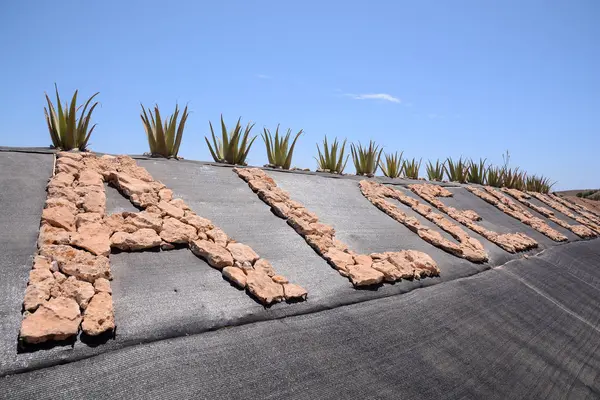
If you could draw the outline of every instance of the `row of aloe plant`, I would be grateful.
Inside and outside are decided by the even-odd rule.
[[[554,183],[544,176],[528,175],[517,168],[513,169],[508,167],[510,156],[508,152],[504,156],[504,167],[488,165],[484,158],[477,161],[460,158],[456,160],[449,158],[441,163],[437,159],[434,165],[430,160],[426,166],[427,178],[432,181],[443,181],[446,174],[448,180],[463,183],[471,183],[542,192],[549,192]],[[90,127],[91,115],[99,102],[91,103],[98,93],[90,97],[83,106],[77,106],[78,91],[62,106],[58,90],[55,84],[56,98],[56,108],[47,94],[45,95],[48,106],[44,111],[53,147],[65,150],[76,149],[85,150],[91,135],[96,125]],[[152,109],[141,106],[143,110],[140,114],[147,137],[151,155],[177,158],[189,112],[186,106],[181,115],[177,104],[173,114],[163,118],[157,105]],[[350,151],[357,175],[373,176],[379,167],[386,177],[393,178],[404,177],[418,180],[421,160],[414,159],[403,159],[403,153],[386,154],[381,147],[371,140],[367,146],[351,144]],[[216,135],[211,122],[209,122],[212,141],[205,137],[210,152],[215,162],[237,165],[245,165],[250,150],[257,136],[249,137],[255,124],[249,123],[243,128],[240,117],[232,130],[228,130],[221,115],[221,135]],[[262,136],[266,148],[270,167],[290,169],[295,146],[303,131],[298,131],[291,142],[292,130],[288,129],[285,135],[279,133],[279,124],[273,134],[265,127]],[[318,157],[315,157],[320,170],[336,173],[343,173],[350,155],[345,156],[346,140],[340,143],[336,137],[331,145],[325,136],[322,151],[317,143]],[[83,107],[79,117],[76,113]]]
[[[440,181],[444,180],[444,174],[447,178],[447,180],[462,183],[471,183],[496,187],[504,187],[546,193],[548,193],[556,182],[551,182],[549,178],[543,176],[533,175],[528,175],[525,171],[521,171],[518,167],[514,168],[509,167],[510,154],[507,152],[503,157],[504,161],[504,165],[500,167],[488,164],[486,159],[480,159],[479,161],[462,159],[462,157],[457,160],[450,158],[446,159],[442,164],[437,160],[434,168],[431,162],[428,164],[427,173],[429,180]]]

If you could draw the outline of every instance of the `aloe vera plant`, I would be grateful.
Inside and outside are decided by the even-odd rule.
[[[358,175],[374,175],[378,167],[382,151],[376,143],[371,140],[368,147],[363,147],[359,142],[358,146],[351,144],[351,153],[357,176]]]
[[[44,107],[44,112],[52,142],[52,146],[58,149],[65,150],[78,149],[82,151],[86,150],[89,139],[96,125],[95,123],[88,131],[92,113],[99,102],[93,103],[88,112],[88,107],[98,92],[91,96],[86,102],[79,116],[76,114],[82,106],[77,106],[77,100],[78,90],[75,91],[70,103],[67,100],[63,109],[56,83],[55,85],[56,97],[56,109],[48,96],[45,92],[48,108]]]
[[[206,136],[205,139],[212,157],[216,162],[237,165],[246,165],[246,159],[250,149],[256,137],[255,135],[251,140],[248,140],[249,136],[254,124],[248,123],[242,133],[241,118],[240,116],[235,127],[230,133],[228,131],[221,114],[221,132],[222,138],[218,140],[215,135],[212,124],[209,122],[214,148]]]
[[[154,112],[149,108],[146,110],[141,103],[142,110],[141,117],[146,133],[151,155],[169,158],[173,157],[177,158],[187,118],[189,114],[187,106],[185,108],[179,120],[179,109],[177,104],[174,113],[163,120],[160,113],[158,105],[155,105]]]
[[[534,175],[526,177],[526,183],[525,181],[526,189],[529,191],[544,193],[549,193],[550,189],[556,182],[551,183],[550,179],[543,176],[539,176]]]
[[[428,178],[428,180],[433,181],[441,181],[443,180],[444,172],[444,163],[439,163],[441,162],[437,159],[435,164],[434,164],[430,161],[429,160],[426,166],[426,170]]]
[[[406,178],[413,179],[418,179],[419,177],[419,172],[421,164],[421,159],[417,162],[415,158],[411,159],[413,160],[404,160],[403,163],[402,170],[403,168],[403,173]]]
[[[345,139],[340,147],[337,138],[335,138],[333,143],[330,147],[327,140],[327,135],[323,142],[323,153],[317,143],[318,154],[318,158],[315,157],[319,169],[335,173],[341,174],[345,168],[349,156],[348,155],[344,161],[344,156],[346,141]]]
[[[498,167],[494,167],[490,166],[487,170],[485,175],[486,177],[484,183],[487,185],[495,187],[501,187],[502,185],[503,180],[502,175],[503,177],[502,170]]]
[[[285,169],[290,169],[294,148],[297,140],[303,132],[301,129],[295,136],[290,147],[289,142],[292,131],[289,128],[285,136],[279,134],[279,124],[275,130],[275,135],[272,135],[269,129],[265,128],[262,137],[266,147],[269,164],[273,166]]]
[[[469,165],[460,157],[456,162],[451,158],[447,159],[444,167],[449,180],[452,181],[462,183],[466,183],[468,175]]]
[[[471,159],[468,169],[467,176],[467,181],[470,183],[480,184],[484,184],[486,177],[487,169],[490,168],[486,166],[486,159],[480,159],[478,163]]]
[[[518,167],[514,169],[510,168],[503,169],[502,180],[502,186],[513,189],[524,190],[525,188],[525,173],[520,171]]]
[[[403,152],[391,154],[384,154],[385,162],[382,162],[380,159],[379,165],[383,173],[386,177],[393,178],[397,178],[401,176],[403,171],[402,170],[402,160]]]

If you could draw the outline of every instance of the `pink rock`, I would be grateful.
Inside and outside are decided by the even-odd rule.
[[[173,193],[171,189],[163,188],[165,189],[161,189],[158,194],[160,199],[161,200],[167,202],[171,201],[173,197]]]
[[[283,284],[284,296],[286,300],[306,300],[307,294],[307,290],[297,284],[287,283]]]
[[[52,266],[52,260],[49,258],[43,256],[39,256],[39,255],[34,257],[33,265],[33,269],[42,269],[51,270]]]
[[[49,293],[55,283],[54,277],[50,269],[40,268],[36,269],[32,269],[29,274],[29,286],[35,286],[41,290]]]
[[[271,277],[275,275],[275,271],[274,269],[268,260],[264,259],[259,259],[254,263],[254,267],[252,268],[258,272],[265,274],[270,277]]]
[[[147,228],[152,229],[159,233],[162,229],[163,220],[155,214],[150,213],[146,211],[144,211],[137,213],[129,213],[125,219],[125,223],[131,224],[139,229]]]
[[[61,188],[57,187],[48,187],[47,190],[48,194],[48,198],[61,198],[66,200],[74,204],[79,200],[79,196],[73,188],[69,188],[65,187]]]
[[[127,251],[134,251],[158,247],[161,245],[162,241],[159,235],[153,229],[146,228],[138,230],[133,233],[121,232],[116,232],[111,236],[110,241],[112,247]]]
[[[96,255],[108,256],[110,253],[110,230],[104,224],[97,222],[83,223],[77,230],[77,233],[71,234],[71,244],[80,248],[85,249]]]
[[[207,240],[195,240],[190,243],[190,249],[195,255],[203,258],[212,266],[220,270],[224,268],[224,267],[233,266],[233,258],[230,252],[226,248]]]
[[[32,344],[44,342],[50,340],[65,340],[76,335],[78,331],[81,320],[80,310],[78,305],[73,299],[67,298],[53,298],[39,305],[36,311],[26,316],[22,322],[20,334],[20,338],[26,342]]]
[[[78,204],[82,208],[87,212],[92,213],[98,213],[102,215],[106,214],[106,197],[104,191],[96,191],[91,189],[94,187],[83,187],[83,194]]]
[[[422,277],[427,276],[437,276],[440,274],[440,270],[435,261],[427,254],[419,251],[413,250],[406,250],[406,256],[412,263],[416,271],[418,271]]]
[[[71,173],[63,172],[59,172],[51,178],[48,184],[48,186],[50,186],[59,188],[64,187],[71,187],[74,181],[75,177]]]
[[[389,282],[393,282],[402,278],[404,274],[392,264],[388,261],[384,260],[373,263],[371,267],[376,270],[380,272],[384,275],[384,280]]]
[[[352,265],[347,268],[348,275],[352,282],[356,286],[366,286],[378,284],[382,282],[384,278],[384,274],[383,273],[372,268],[361,266],[363,265]]]
[[[227,248],[233,257],[234,260],[242,264],[245,262],[252,264],[260,258],[253,249],[248,246],[241,243],[228,243]]]
[[[40,248],[45,245],[56,244],[69,244],[71,239],[71,232],[66,231],[65,229],[54,227],[46,223],[41,223],[39,235],[37,244],[39,249]]]
[[[175,199],[170,200],[172,201],[167,202],[172,205],[185,211],[188,210],[190,210],[189,206],[183,200],[179,198]]]
[[[52,291],[52,297],[65,297],[74,299],[81,309],[85,309],[95,293],[94,287],[91,283],[79,280],[73,276],[71,276],[60,284],[55,286]]]
[[[228,242],[229,242],[229,238],[226,233],[219,228],[214,228],[205,232],[209,239],[210,239],[216,244],[222,247],[226,247]]]
[[[103,292],[105,292],[111,294],[112,292],[110,281],[104,278],[98,278],[94,283],[94,288],[96,293]]]
[[[250,271],[247,276],[247,290],[264,305],[268,305],[273,303],[282,301],[284,298],[283,286],[274,282],[268,275],[255,271]]]
[[[242,289],[246,287],[246,282],[247,280],[246,275],[242,269],[235,267],[224,267],[222,270],[222,275],[237,286]]]
[[[76,227],[78,228],[85,224],[92,223],[103,223],[103,215],[99,213],[80,213],[76,215]]]
[[[354,265],[354,261],[353,256],[338,249],[334,247],[332,247],[323,255],[325,259],[329,261],[336,269],[344,271],[348,269],[348,266]]]
[[[177,219],[180,219],[184,217],[184,210],[164,201],[160,201],[157,205],[157,207],[167,215]]]
[[[58,245],[43,246],[40,250],[40,255],[49,257],[58,262],[60,270],[67,275],[73,275],[79,279],[93,283],[98,278],[102,277],[107,279],[111,279],[110,267],[108,258],[103,256],[95,256],[83,250],[76,249],[70,246]]]
[[[153,192],[152,187],[149,183],[137,178],[131,176],[123,172],[119,172],[111,175],[109,179],[125,194],[130,197],[134,194],[138,194],[139,195],[146,192]]]
[[[152,207],[153,206],[157,206],[160,200],[157,194],[153,192],[145,192],[139,194],[135,193],[130,196],[130,201],[135,205],[144,208]]]
[[[64,229],[68,231],[75,231],[75,217],[71,209],[67,207],[61,206],[56,206],[58,207],[46,208],[42,211],[42,221],[47,223],[52,226]]]
[[[35,310],[42,304],[49,299],[50,295],[49,291],[44,290],[34,285],[29,285],[26,289],[23,304],[25,310],[31,312]]]
[[[108,331],[114,330],[115,326],[114,314],[112,296],[106,292],[99,292],[94,295],[91,300],[84,313],[82,325],[83,332],[91,336],[96,336]]]
[[[197,230],[192,226],[186,224],[174,218],[168,218],[168,217],[164,219],[160,236],[164,241],[171,243],[187,243],[191,241],[196,239],[197,234]]]
[[[200,232],[205,232],[213,229],[215,227],[210,220],[201,217],[186,210],[184,217],[180,220],[189,225],[193,226]]]
[[[47,198],[46,202],[45,203],[45,208],[50,208],[59,206],[63,206],[69,208],[73,214],[76,214],[77,210],[76,204],[64,198],[60,197],[53,197],[51,198]]]
[[[102,175],[95,171],[90,169],[85,169],[79,173],[79,177],[77,181],[78,186],[96,186],[103,187],[103,180]]]

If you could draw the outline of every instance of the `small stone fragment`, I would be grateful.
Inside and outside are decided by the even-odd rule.
[[[27,343],[32,344],[41,343],[50,340],[65,340],[77,334],[81,320],[80,310],[78,305],[73,299],[65,298],[53,298],[39,305],[36,311],[26,316],[22,322],[20,334],[20,338]]]
[[[274,282],[268,275],[257,271],[250,271],[247,276],[247,285],[248,291],[258,299],[262,304],[267,305],[277,302],[282,301],[284,298],[283,286]]]
[[[85,251],[76,249],[70,246],[58,245],[43,246],[40,250],[40,254],[47,257],[52,257],[54,261],[58,262],[60,271],[68,275],[72,275],[82,280],[90,282],[94,282],[96,278],[103,277],[108,279],[111,277],[108,257],[102,256],[95,256]]]
[[[228,243],[227,248],[233,257],[234,260],[240,263],[250,262],[250,264],[254,264],[255,261],[259,259],[259,257],[253,249],[248,246],[241,243]]]
[[[131,224],[139,229],[149,228],[155,230],[158,234],[162,229],[163,222],[160,217],[155,214],[150,213],[146,211],[143,211],[138,213],[130,213],[125,219],[125,223]]]
[[[210,220],[201,217],[186,210],[185,216],[180,220],[183,222],[196,228],[200,232],[205,232],[214,228],[214,226]]]
[[[246,275],[242,269],[235,267],[224,267],[222,271],[222,275],[237,286],[242,289],[246,287],[246,279],[247,281]]]
[[[163,189],[161,189],[158,194],[160,199],[160,200],[168,202],[172,200],[173,196],[173,194],[172,190],[165,188]]]
[[[157,247],[161,245],[162,241],[159,235],[153,229],[145,228],[137,230],[133,233],[117,232],[112,235],[110,239],[112,247],[127,251],[135,251]]]
[[[353,256],[338,249],[333,247],[328,250],[328,252],[323,255],[325,259],[329,261],[336,269],[344,271],[348,269],[348,266],[354,265],[354,261]]]
[[[275,271],[274,269],[268,260],[264,259],[260,259],[255,262],[254,266],[254,270],[265,274],[270,277],[274,276],[275,275]]]
[[[50,295],[49,291],[44,290],[34,285],[29,285],[26,289],[23,304],[25,310],[31,312],[35,310],[42,304],[49,299]]]
[[[77,302],[81,309],[86,309],[89,302],[95,293],[94,286],[88,282],[78,280],[73,276],[71,276],[57,287],[57,290],[53,291],[53,297],[66,297],[71,298]]]
[[[172,243],[187,243],[195,239],[197,235],[197,230],[192,226],[186,224],[174,218],[165,218],[162,227],[160,234],[161,237],[164,241]]]
[[[51,259],[47,258],[48,257],[40,256],[39,255],[34,257],[33,265],[33,269],[45,269],[50,270],[52,266],[52,262]]]
[[[352,265],[347,267],[347,271],[350,279],[355,286],[368,286],[378,284],[382,282],[384,278],[384,274],[383,273],[372,268],[366,267],[359,265]]]
[[[83,223],[78,229],[77,232],[71,235],[71,244],[78,247],[85,249],[96,255],[108,256],[110,253],[110,230],[104,224],[97,222]]]
[[[114,314],[112,296],[106,292],[99,292],[94,295],[91,300],[84,313],[82,325],[83,332],[91,336],[96,336],[108,331],[114,330],[115,326]]]
[[[54,285],[55,281],[54,277],[51,271],[48,269],[39,268],[41,269],[32,269],[29,274],[29,285],[33,285],[46,292],[49,292]]]
[[[112,292],[110,281],[104,278],[98,278],[94,283],[94,288],[96,293],[103,292],[105,292],[111,294]]]
[[[46,208],[42,211],[42,221],[47,223],[52,226],[64,229],[68,231],[75,231],[75,217],[71,209],[67,207],[63,206],[56,206],[58,207]]]
[[[284,295],[286,300],[306,300],[307,296],[307,290],[302,287],[296,284],[291,283],[283,284]]]
[[[158,208],[165,213],[165,214],[177,219],[180,219],[184,217],[184,210],[164,201],[160,201],[157,205]]]
[[[226,248],[207,240],[195,240],[190,243],[190,249],[195,255],[203,258],[212,266],[220,270],[224,268],[224,267],[233,266],[233,258],[230,252]]]
[[[376,262],[372,264],[372,268],[380,272],[384,275],[384,280],[389,282],[393,282],[398,280],[403,277],[403,273],[400,271],[392,264],[388,261],[384,260],[382,261]]]
[[[214,228],[210,230],[206,232],[205,232],[209,239],[210,239],[216,244],[222,247],[226,247],[229,240],[228,236],[219,228]]]

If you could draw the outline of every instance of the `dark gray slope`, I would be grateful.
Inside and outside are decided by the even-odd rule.
[[[52,166],[52,155],[0,152],[1,181],[0,202],[1,251],[0,309],[2,320],[0,343],[0,398],[98,398],[105,394],[107,398],[238,398],[354,398],[358,396],[386,398],[480,398],[599,397],[599,342],[600,239],[556,246],[548,238],[543,247],[548,249],[532,259],[517,259],[499,268],[460,280],[490,265],[474,266],[427,244],[369,203],[360,193],[356,179],[334,179],[304,174],[272,172],[279,184],[338,230],[341,239],[363,252],[412,248],[430,253],[442,267],[442,278],[384,286],[375,291],[356,290],[333,270],[282,220],[272,215],[267,207],[230,168],[197,163],[156,160],[139,161],[156,177],[168,185],[195,210],[273,262],[277,270],[309,290],[309,302],[297,304],[279,304],[266,310],[185,249],[168,252],[123,253],[111,255],[115,309],[118,326],[117,338],[95,348],[79,341],[73,347],[60,346],[31,353],[16,353],[21,305],[45,196],[44,188]],[[453,191],[469,195],[456,206],[475,209],[491,227],[529,233],[529,228],[460,188]],[[133,208],[115,192],[107,192],[109,213]],[[542,243],[545,237],[532,230],[531,236]]]
[[[0,152],[0,274],[0,371],[5,365],[15,362],[16,344],[21,318],[22,303],[38,235],[41,214],[46,196],[45,187],[52,170],[53,154],[32,154],[8,152]]]
[[[409,398],[436,399],[475,398],[495,399],[518,398],[562,398],[595,399],[600,395],[600,333],[597,322],[600,310],[592,305],[584,310],[576,307],[576,301],[587,299],[575,294],[570,299],[565,292],[554,298],[556,287],[538,288],[531,276],[517,278],[518,273],[536,268],[537,263],[522,259],[510,263],[511,273],[501,268],[405,294],[342,307],[317,313],[258,323],[186,337],[129,347],[77,362],[0,379],[0,392],[13,399],[112,398],[176,399],[191,398],[221,399],[244,398],[300,399]],[[599,253],[597,241],[558,247],[539,257],[540,261],[557,253]],[[565,272],[559,268],[552,275],[562,279]]]

